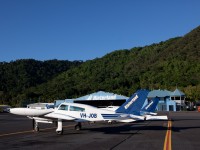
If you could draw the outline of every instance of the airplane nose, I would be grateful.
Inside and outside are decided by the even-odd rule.
[[[22,115],[23,111],[21,110],[24,108],[10,108],[9,111],[11,114],[20,115]]]
[[[8,112],[14,114],[15,114],[15,108],[9,108]]]

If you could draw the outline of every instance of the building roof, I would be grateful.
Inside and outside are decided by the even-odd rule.
[[[175,97],[178,96],[176,97],[185,96],[185,94],[181,91],[178,89],[177,89],[173,92],[166,90],[162,90],[158,89],[160,90],[154,90],[150,92],[149,91],[148,98],[157,97],[163,98],[166,97]]]
[[[149,98],[156,97],[169,97],[171,93],[170,91],[166,90],[159,90],[161,89],[157,90],[150,91],[147,97]]]
[[[112,93],[101,91],[99,91],[94,93],[81,97],[80,97],[76,99],[73,100],[117,100],[128,99],[128,97],[121,95],[119,95]]]
[[[173,92],[172,92],[171,96],[178,96],[176,97],[181,96],[185,96],[185,94],[183,92],[176,88],[177,89]]]

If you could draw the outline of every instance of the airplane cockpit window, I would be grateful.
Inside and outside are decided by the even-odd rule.
[[[70,111],[79,111],[84,112],[85,110],[85,108],[78,107],[74,106],[70,106]]]
[[[59,110],[64,110],[68,111],[68,105],[61,105],[59,108]]]

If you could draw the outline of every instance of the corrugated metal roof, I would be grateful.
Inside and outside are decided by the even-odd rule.
[[[154,90],[150,92],[149,91],[148,98],[157,97],[163,98],[164,97],[169,97],[172,92],[171,92],[167,90],[162,90],[158,89],[160,90]]]
[[[80,97],[74,100],[117,100],[128,99],[128,97],[121,95],[119,95],[112,93],[101,91],[99,91],[94,93],[81,97]]]
[[[173,92],[172,92],[171,96],[185,96],[185,94],[183,92],[176,88],[177,89]]]
[[[185,94],[181,91],[178,89],[177,89],[173,92],[166,90],[162,90],[158,89],[160,90],[154,90],[150,92],[149,91],[148,98],[156,97],[156,96],[161,98],[168,97],[181,96],[185,96]]]

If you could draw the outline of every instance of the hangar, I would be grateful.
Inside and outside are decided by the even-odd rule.
[[[97,107],[115,106],[120,106],[130,97],[127,97],[125,96],[112,93],[103,91],[99,91],[88,95],[73,99],[57,100],[55,102],[55,107],[57,107],[60,103],[65,102],[70,102],[86,104],[91,105]]]

